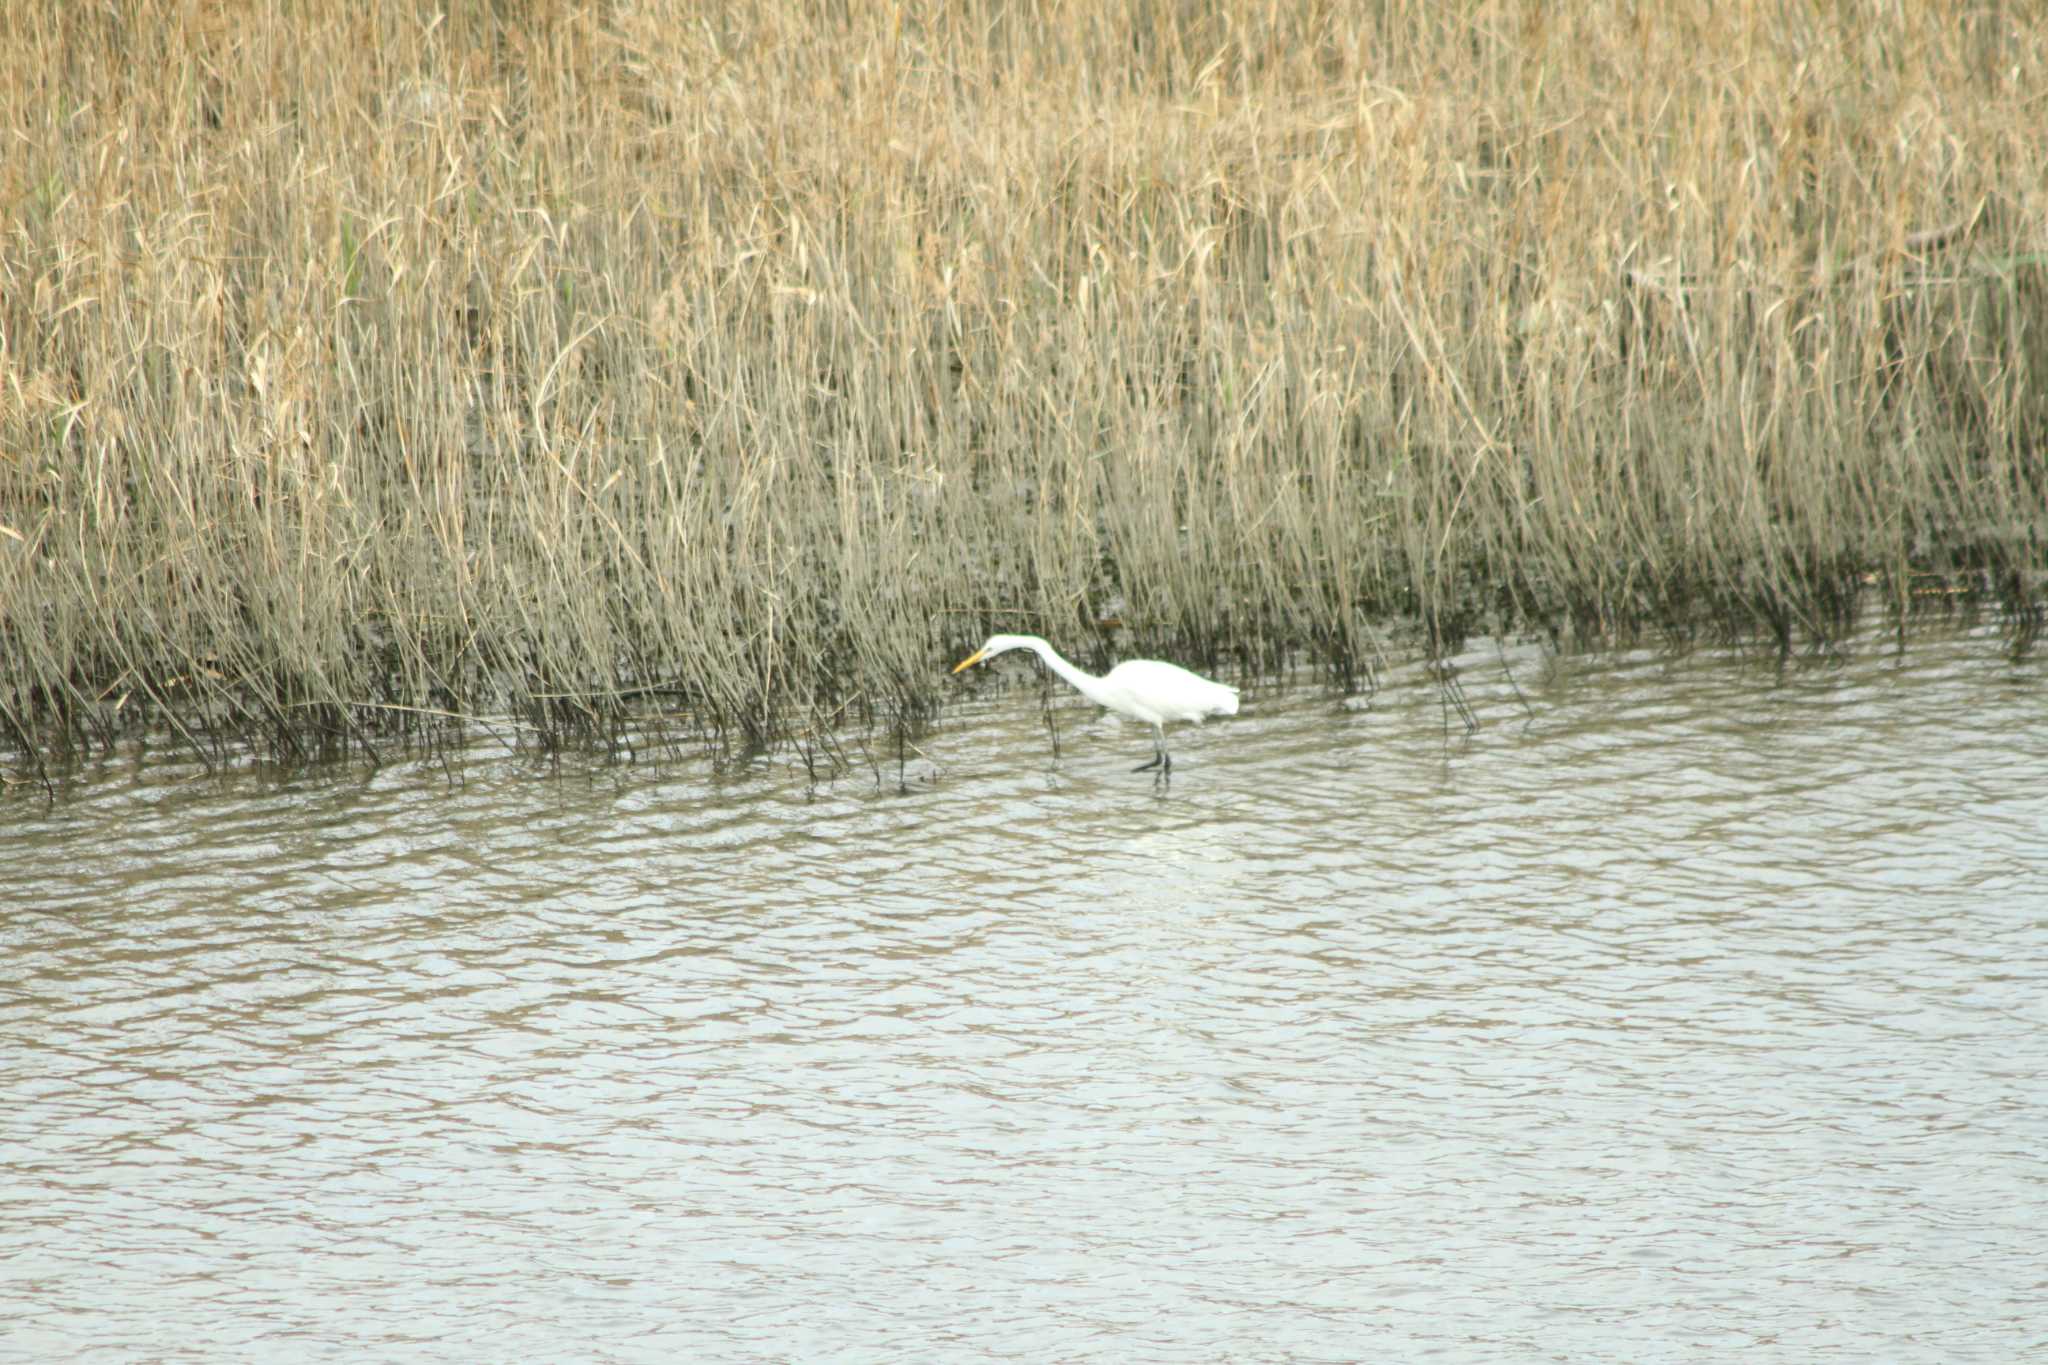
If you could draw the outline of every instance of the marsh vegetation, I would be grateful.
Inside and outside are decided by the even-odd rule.
[[[1856,610],[1986,603],[2029,638],[2048,557],[2048,138],[2048,28],[2010,5],[1459,4],[1016,4],[358,3],[280,7],[218,0],[19,0],[0,15],[0,728],[31,763],[147,724],[214,755],[250,740],[288,757],[432,738],[479,716],[536,745],[602,741],[648,719],[719,749],[918,725],[946,692],[948,665],[993,629],[1046,634],[1087,665],[1152,653],[1236,679],[1306,657],[1340,683],[1365,686],[1390,649],[1443,653],[1472,631],[1756,631],[1784,647],[1834,636]]]

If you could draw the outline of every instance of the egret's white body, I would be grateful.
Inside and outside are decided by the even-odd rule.
[[[1203,678],[1174,664],[1152,660],[1132,660],[1121,663],[1099,678],[1070,664],[1039,636],[996,634],[952,671],[956,674],[977,663],[1014,649],[1027,649],[1037,654],[1052,671],[1101,707],[1153,726],[1155,730],[1155,758],[1136,770],[1158,769],[1170,773],[1172,762],[1164,744],[1164,726],[1172,721],[1199,722],[1211,715],[1236,715],[1239,705],[1238,689]]]

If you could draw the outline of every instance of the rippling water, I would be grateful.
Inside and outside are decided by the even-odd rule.
[[[1170,788],[1129,772],[1150,740],[1057,695],[1058,758],[1029,688],[973,693],[915,755],[813,787],[784,759],[713,779],[693,764],[542,776],[500,759],[327,775],[204,777],[168,758],[110,760],[76,777],[54,807],[12,796],[0,828],[0,1113],[0,1352],[17,1359],[1362,1359],[1699,1358],[2012,1360],[2048,1345],[2048,676],[1980,632],[1779,669],[1727,654],[1506,655],[1526,708],[1488,649],[1466,671],[1481,730],[1449,732],[1434,688],[1400,677],[1369,704],[1304,689],[1250,692],[1242,716],[1180,736]]]

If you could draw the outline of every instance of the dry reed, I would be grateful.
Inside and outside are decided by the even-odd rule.
[[[1904,619],[1921,584],[2000,598],[2020,622],[2040,619],[2048,423],[2048,31],[2025,5],[1428,3],[725,4],[622,0],[602,5],[19,0],[0,19],[0,727],[31,760],[156,723],[211,755],[248,736],[305,756],[509,712],[536,743],[605,739],[650,710],[726,749],[877,720],[903,733],[936,705],[948,660],[992,625],[1038,629],[1084,657],[1152,651],[1253,672],[1303,650],[1340,679],[1370,678],[1385,622],[1417,622],[1422,649],[1521,624],[1590,634],[1715,623],[1825,639],[1871,591]]]

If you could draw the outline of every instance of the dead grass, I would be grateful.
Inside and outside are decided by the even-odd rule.
[[[788,5],[359,2],[329,5],[22,0],[0,16],[0,727],[31,757],[161,723],[209,754],[253,736],[302,757],[496,714],[535,743],[606,739],[650,709],[718,748],[831,735],[852,722],[911,728],[938,703],[948,660],[993,624],[1034,628],[1085,654],[1158,652],[1255,671],[1304,649],[1342,680],[1368,679],[1394,621],[1440,651],[1469,631],[1531,624],[1589,635],[1710,625],[1826,639],[1868,597],[1897,613],[1982,594],[2037,622],[2048,550],[2048,30],[2007,6],[1379,4]]]

